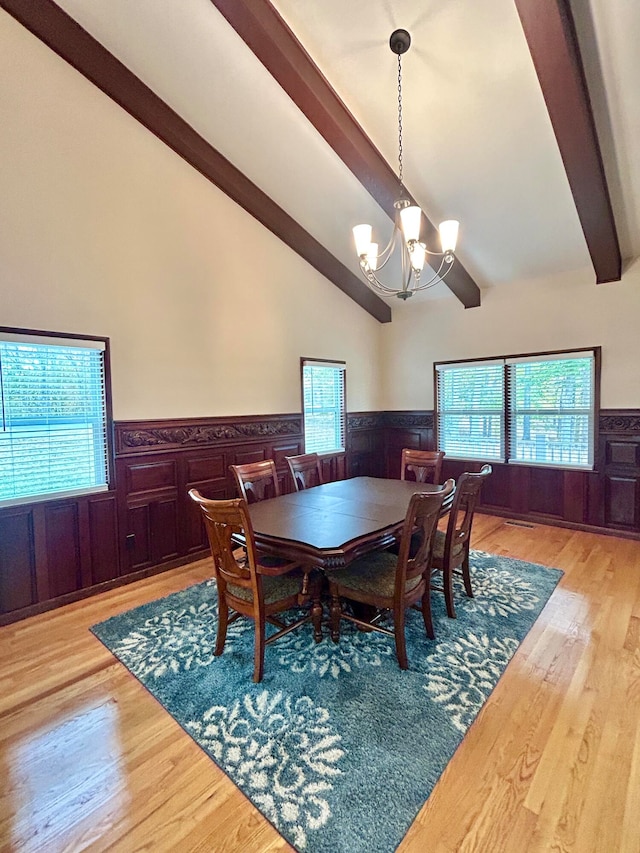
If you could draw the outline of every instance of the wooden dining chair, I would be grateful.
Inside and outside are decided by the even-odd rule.
[[[388,551],[374,552],[355,561],[344,568],[324,573],[328,579],[331,598],[331,635],[334,642],[339,642],[340,620],[345,619],[367,629],[371,629],[394,637],[398,662],[401,669],[408,669],[405,633],[405,615],[408,608],[419,602],[427,635],[431,639],[435,637],[431,613],[429,569],[434,536],[443,501],[454,489],[454,480],[448,480],[440,491],[428,493],[417,493],[412,495],[402,530],[399,555],[395,556]],[[348,613],[342,607],[341,598],[371,606],[380,611],[393,611],[393,630],[378,625],[379,613],[369,622]],[[419,545],[414,556],[410,556],[411,537],[418,537]]]
[[[272,459],[262,461],[238,465],[231,465],[230,469],[235,479],[239,495],[249,504],[269,498],[280,496],[279,482],[275,464]]]
[[[492,467],[486,463],[478,473],[465,472],[458,478],[454,500],[449,516],[446,532],[437,530],[435,534],[431,565],[431,577],[442,575],[443,587],[431,586],[444,592],[447,611],[449,618],[456,618],[453,596],[453,575],[458,572],[462,576],[466,593],[469,597],[473,597],[469,565],[469,553],[472,525],[476,506],[479,499],[481,489],[486,479],[492,472]]]
[[[320,459],[317,453],[306,454],[289,457],[285,457],[288,464],[296,491],[299,491],[319,485],[323,484],[323,480]]]
[[[255,683],[263,679],[265,646],[314,618],[310,611],[286,624],[275,616],[279,613],[308,604],[314,599],[319,602],[321,576],[317,571],[305,572],[299,563],[281,561],[277,567],[262,564],[256,551],[253,531],[247,503],[243,498],[228,500],[211,500],[204,498],[197,490],[191,489],[189,495],[201,508],[212,553],[218,595],[219,615],[215,656],[221,655],[224,649],[228,625],[235,621],[242,615],[254,619],[255,629],[254,666],[253,679]],[[274,625],[278,630],[266,638],[266,622]],[[245,547],[239,549],[233,537],[239,535],[244,537]]]
[[[445,452],[439,451],[416,450],[405,447],[402,451],[401,470],[401,480],[414,480],[418,482],[429,482],[440,485],[442,474],[442,469]]]

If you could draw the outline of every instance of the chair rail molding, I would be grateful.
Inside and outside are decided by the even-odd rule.
[[[173,422],[167,427],[167,421],[137,422],[121,422],[115,424],[116,442],[116,451],[118,455],[146,452],[156,449],[165,450],[207,445],[216,445],[230,442],[300,434],[302,430],[302,417],[289,415],[264,416],[258,420],[252,417],[199,419],[193,419]]]

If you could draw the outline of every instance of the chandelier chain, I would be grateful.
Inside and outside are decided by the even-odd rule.
[[[399,175],[399,180],[401,191],[403,187],[403,157],[402,134],[403,130],[402,121],[402,78],[401,55],[398,53],[398,153]]]
[[[442,281],[452,268],[459,223],[455,220],[448,220],[439,226],[442,251],[428,248],[420,239],[420,227],[424,214],[404,187],[403,162],[403,125],[402,56],[410,48],[411,38],[409,32],[403,29],[393,31],[389,40],[391,51],[397,55],[397,91],[398,169],[399,194],[394,203],[394,227],[388,243],[381,251],[378,243],[374,240],[372,226],[368,224],[356,225],[353,230],[361,272],[373,291],[384,297],[396,296],[403,300]],[[395,286],[386,284],[381,274],[392,258],[399,262],[394,272],[400,279]],[[429,270],[428,279],[422,275],[426,263]],[[396,251],[399,247],[400,259]]]

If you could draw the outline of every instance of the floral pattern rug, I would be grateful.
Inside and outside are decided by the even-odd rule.
[[[343,620],[339,645],[327,636],[316,645],[310,622],[266,648],[264,681],[253,684],[253,622],[241,619],[230,626],[223,656],[213,657],[217,624],[216,582],[208,581],[114,617],[92,628],[95,634],[231,778],[296,850],[317,853],[388,853],[396,849],[477,714],[552,593],[563,572],[473,550],[471,559],[474,599],[467,598],[461,588],[456,591],[457,620],[447,619],[442,593],[432,592],[436,641],[427,639],[420,612],[410,610],[406,632],[410,670],[399,670],[393,639],[375,632],[365,634]]]

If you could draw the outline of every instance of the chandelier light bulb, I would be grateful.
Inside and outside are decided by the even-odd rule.
[[[441,223],[440,222],[439,229],[441,244],[443,253],[447,253],[454,252],[456,247],[459,227],[459,222],[456,220],[448,220]]]
[[[410,253],[411,265],[416,272],[421,272],[425,264],[426,252],[426,248],[424,244],[419,242],[414,242],[412,251]]]
[[[371,244],[372,232],[372,226],[367,224],[360,224],[352,228],[356,250],[358,257],[369,254],[369,248]]]
[[[366,257],[367,257],[367,263],[370,269],[374,271],[377,269],[378,259],[378,243],[372,242],[369,246]]]
[[[402,228],[405,240],[408,244],[412,241],[418,241],[420,234],[420,228],[422,213],[421,209],[417,206],[409,206],[400,210],[400,216]]]

